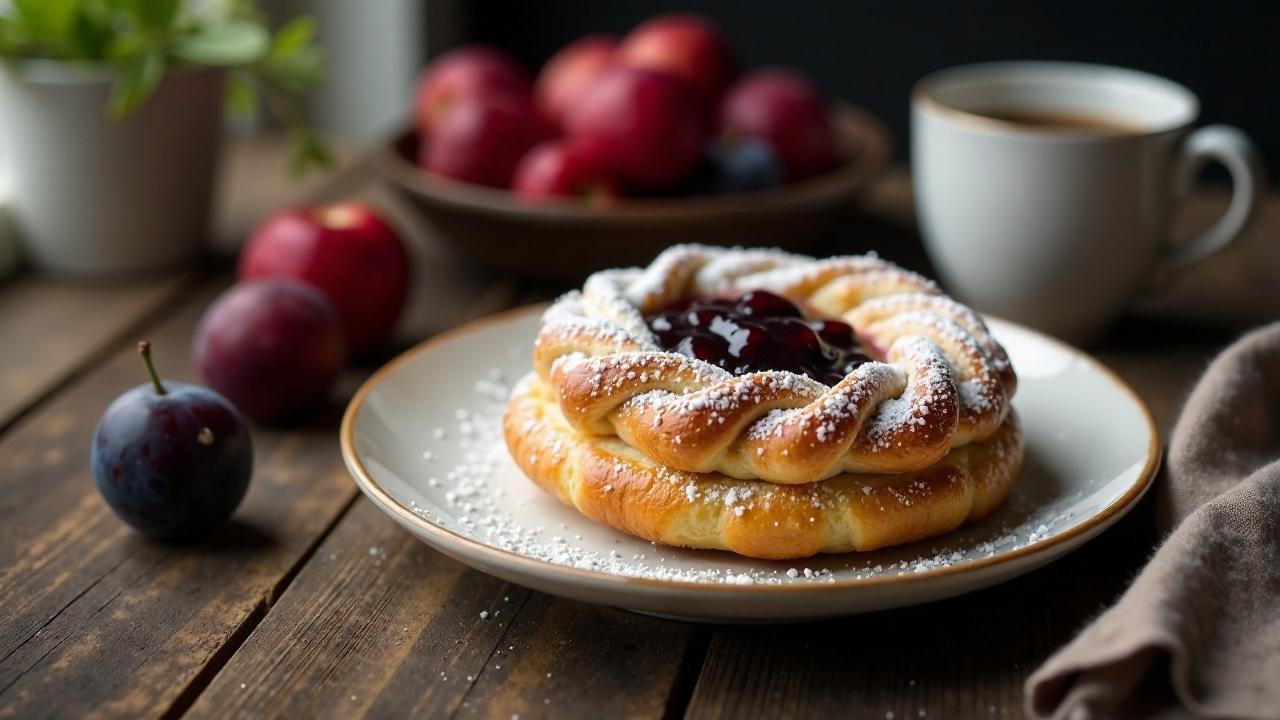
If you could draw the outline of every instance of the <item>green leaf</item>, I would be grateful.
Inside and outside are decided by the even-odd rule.
[[[0,55],[7,58],[16,55],[22,45],[22,39],[21,30],[16,19],[10,15],[0,14]]]
[[[57,43],[67,36],[67,31],[80,6],[78,0],[12,0],[13,9],[21,19],[26,31],[35,39],[45,42]]]
[[[332,164],[332,157],[323,141],[312,131],[304,126],[293,126],[288,129],[289,159],[289,172],[294,177],[300,177],[310,170],[327,167]]]
[[[111,39],[104,52],[105,59],[120,60],[141,54],[147,50],[151,44],[149,38],[135,30],[125,30]]]
[[[99,60],[104,58],[118,31],[112,27],[112,18],[109,12],[109,8],[100,2],[86,0],[78,12],[72,19],[69,29],[68,41],[76,58],[88,60]]]
[[[134,13],[144,27],[153,30],[166,31],[172,29],[180,4],[180,0],[133,0]]]
[[[308,16],[300,16],[284,25],[277,31],[272,40],[270,55],[274,57],[286,56],[303,49],[311,42],[315,35],[316,25],[314,19]]]
[[[305,16],[294,19],[272,34],[255,0],[0,0],[0,61],[22,58],[48,58],[107,62],[117,71],[108,108],[111,117],[120,118],[134,111],[156,91],[170,66],[190,64],[231,68],[226,87],[226,104],[231,113],[253,112],[259,94],[267,108],[289,129],[291,169],[296,173],[332,162],[323,140],[308,128],[300,105],[302,93],[316,83],[323,73],[324,57],[315,43],[316,21]]]
[[[225,88],[225,102],[230,113],[238,117],[247,117],[253,113],[256,105],[256,91],[251,77],[245,73],[233,72],[227,76]]]
[[[290,92],[299,93],[312,87],[323,75],[324,68],[323,55],[320,49],[314,46],[305,46],[287,55],[272,58],[266,63],[264,69],[273,79]]]
[[[166,66],[166,58],[163,52],[154,50],[125,60],[119,69],[119,75],[115,84],[109,106],[110,113],[113,118],[119,119],[131,113],[152,94],[163,78]]]
[[[70,28],[78,10],[79,0],[12,0],[11,13],[17,21],[16,30],[21,38],[24,54],[35,57],[69,57],[73,55],[67,39],[71,35]]]
[[[251,64],[262,58],[269,48],[270,38],[265,28],[258,24],[246,21],[231,21],[221,25],[200,29],[189,35],[175,39],[172,50],[174,56],[195,63],[218,66],[234,66]]]

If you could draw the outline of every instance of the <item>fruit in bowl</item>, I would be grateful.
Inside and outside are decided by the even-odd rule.
[[[567,45],[552,56],[544,66],[538,76],[534,91],[537,105],[552,123],[562,129],[565,116],[572,105],[614,62],[618,41],[614,36],[597,34],[585,36]]]
[[[463,46],[443,54],[424,72],[418,83],[416,106],[417,123],[424,133],[429,133],[444,116],[460,101],[469,98],[505,98],[512,101],[529,100],[531,85],[527,74],[516,61],[502,51],[486,46]]]
[[[788,180],[801,180],[831,169],[839,160],[838,150],[825,101],[811,83],[797,73],[783,69],[764,69],[745,76],[727,90],[718,110],[717,129],[723,138],[754,138],[768,143],[774,150],[785,169]]]
[[[748,73],[737,82],[728,37],[706,18],[671,14],[642,24],[618,41],[607,35],[586,36],[555,53],[537,76],[530,110],[500,83],[474,83],[467,99],[443,104],[437,120],[407,128],[388,141],[377,159],[384,178],[431,222],[434,237],[473,262],[516,276],[565,282],[604,267],[643,264],[668,245],[680,243],[772,245],[799,249],[821,235],[890,157],[890,140],[882,123],[852,105],[823,96],[815,84],[795,71]],[[480,117],[476,104],[522,107],[501,118]]]
[[[644,191],[658,191],[677,185],[694,167],[698,157],[703,119],[690,86],[676,76],[644,69],[616,68],[605,75],[575,103],[568,116],[567,127],[570,140],[587,158],[614,173],[629,187]]]
[[[386,144],[376,158],[376,168],[399,198],[431,223],[433,238],[470,263],[515,277],[561,282],[578,281],[592,271],[609,267],[642,265],[671,244],[752,245],[802,249],[827,232],[836,218],[854,208],[860,193],[888,161],[893,148],[886,128],[876,118],[838,101],[829,107],[842,162],[826,172],[805,180],[764,187],[774,179],[759,171],[768,169],[767,154],[748,149],[756,142],[708,140],[709,145],[724,144],[733,149],[716,168],[710,147],[680,188],[686,195],[667,194],[655,197],[627,197],[628,188],[614,180],[622,197],[601,197],[607,185],[584,192],[567,184],[527,195],[515,193],[526,187],[518,169],[515,192],[437,179],[414,164],[417,136],[409,129]],[[538,182],[551,182],[565,168],[553,168]],[[563,138],[551,142],[571,153]]]
[[[429,137],[424,137],[421,152],[421,166],[438,175],[475,184],[504,188],[509,186],[516,167],[527,152],[540,142],[551,137],[551,132],[530,101],[495,98],[470,97],[461,99],[437,120]]]
[[[793,70],[768,69],[752,72],[735,81],[735,61],[727,37],[713,21],[699,15],[675,13],[650,18],[619,39],[607,34],[586,35],[560,49],[545,63],[533,85],[514,59],[497,48],[469,45],[445,53],[425,70],[418,88],[416,162],[430,175],[506,190],[522,201],[542,203],[549,199],[586,199],[595,203],[603,196],[671,198],[699,194],[727,194],[766,190],[826,173],[847,160],[830,121],[830,103],[807,78]],[[769,157],[784,169],[776,182],[768,172]],[[564,147],[555,152],[535,147],[554,138]]]
[[[724,138],[708,143],[703,152],[703,168],[697,181],[699,189],[709,194],[727,194],[768,189],[784,184],[784,170],[775,152],[769,144],[754,138]]]
[[[707,104],[713,103],[734,74],[734,60],[728,44],[719,29],[712,22],[700,16],[688,14],[669,14],[653,18],[636,27],[623,41],[618,50],[618,62],[624,66],[665,72],[677,76],[689,83]]]
[[[535,148],[527,154],[516,171],[512,189],[519,198],[533,201],[569,197],[586,198],[597,204],[608,204],[620,196],[619,186],[606,171],[573,146],[561,141],[550,141]]]

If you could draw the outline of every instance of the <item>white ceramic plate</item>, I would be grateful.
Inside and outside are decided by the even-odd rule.
[[[1008,322],[991,321],[992,330],[1008,351],[1020,379],[1014,403],[1023,420],[1027,444],[1026,464],[1010,499],[986,521],[938,538],[877,552],[817,556],[803,561],[777,562],[754,560],[714,551],[691,551],[654,545],[597,524],[542,492],[523,476],[506,451],[499,426],[508,386],[527,372],[541,308],[525,308],[462,327],[414,348],[375,373],[354,397],[344,418],[340,439],[345,460],[362,491],[388,515],[432,547],[486,573],[548,593],[655,614],[714,621],[776,621],[835,616],[919,603],[961,594],[1015,577],[1050,562],[1104,531],[1138,501],[1149,485],[1160,459],[1157,431],[1144,404],[1119,378],[1087,355],[1055,340]]]

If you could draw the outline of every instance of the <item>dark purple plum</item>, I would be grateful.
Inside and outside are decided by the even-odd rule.
[[[227,290],[207,309],[197,329],[193,347],[193,359],[208,385],[230,399],[241,411],[256,421],[277,422],[295,419],[307,411],[321,406],[328,398],[348,355],[340,318],[328,298],[313,286],[291,279],[273,278],[244,282]]]
[[[699,173],[699,191],[709,194],[725,194],[768,189],[782,185],[785,180],[784,170],[771,146],[765,142],[754,138],[735,138],[711,141],[703,148],[703,164]]]
[[[152,381],[127,391],[112,402],[97,425],[91,448],[91,465],[99,492],[116,515],[143,534],[163,541],[199,537],[225,522],[238,506],[248,489],[252,468],[251,438],[239,413],[228,400],[208,388],[175,381],[161,381],[152,366],[149,342],[138,346]]]

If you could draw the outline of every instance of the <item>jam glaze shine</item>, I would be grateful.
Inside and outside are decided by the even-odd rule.
[[[811,319],[787,299],[768,291],[749,291],[738,298],[688,298],[645,317],[647,324],[665,349],[713,364],[738,375],[760,371],[779,370],[802,374],[828,385],[835,385],[856,368],[872,359],[849,324],[835,319]]]

